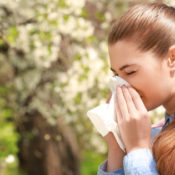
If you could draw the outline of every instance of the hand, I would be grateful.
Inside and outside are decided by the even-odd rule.
[[[118,86],[117,88],[115,104],[116,106],[116,113],[119,130],[124,144],[126,148],[127,153],[128,153],[134,150],[144,148],[151,148],[151,122],[147,110],[144,105],[139,95],[136,91],[136,90],[131,87],[120,87]]]
[[[108,146],[108,153],[107,170],[105,171],[109,172],[114,171],[118,169],[123,167],[123,158],[126,154],[119,146],[112,132],[110,132],[105,136],[104,137],[104,138]],[[106,102],[106,103],[110,103],[109,102],[111,98],[112,94],[111,92]]]
[[[109,172],[114,171],[123,167],[123,158],[126,154],[119,146],[112,132],[110,132],[105,136],[104,137],[105,141],[107,142],[108,148],[108,153],[107,170],[105,171]]]

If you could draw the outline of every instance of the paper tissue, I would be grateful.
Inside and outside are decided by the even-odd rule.
[[[109,86],[112,93],[112,95],[109,104],[102,104],[92,109],[87,112],[87,115],[99,133],[103,136],[107,135],[110,132],[112,132],[119,145],[121,149],[125,152],[125,148],[123,143],[122,142],[118,127],[116,119],[115,106],[115,101],[116,89],[117,86],[125,85],[129,85],[130,84],[123,79],[117,76],[114,76],[109,79]]]

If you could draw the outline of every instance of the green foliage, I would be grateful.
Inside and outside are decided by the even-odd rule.
[[[100,163],[101,163],[106,159],[103,156],[92,151],[85,151],[84,153],[84,157],[83,155],[84,159],[82,161],[81,170],[81,174],[84,175],[96,175],[97,173],[97,167],[98,167]]]
[[[64,0],[58,0],[58,6],[62,8],[65,8],[66,6],[66,1]]]
[[[2,175],[27,175],[25,172],[21,171],[18,167],[18,163],[17,156],[15,160],[15,161],[11,163],[7,163]]]
[[[18,151],[17,143],[19,136],[15,130],[15,127],[13,121],[12,123],[13,112],[9,107],[8,109],[7,103],[4,98],[0,98],[0,133],[0,159],[6,158],[9,154],[16,155]],[[9,92],[6,88],[1,86],[0,89],[0,93],[1,97],[5,96]]]
[[[98,19],[103,22],[104,20],[105,22],[105,17],[103,13],[96,13],[96,15],[97,19]]]
[[[75,99],[74,99],[76,104],[80,104],[82,97],[82,93],[79,92],[76,96]]]
[[[15,44],[15,42],[19,35],[19,33],[16,27],[13,26],[9,28],[9,31],[8,29],[6,36],[7,34],[7,39],[9,43],[14,44]]]
[[[83,8],[82,11],[81,16],[85,18],[88,18],[88,14],[85,8]]]

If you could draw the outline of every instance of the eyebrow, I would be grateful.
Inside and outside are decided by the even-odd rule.
[[[130,65],[135,65],[133,64],[128,65],[130,64],[128,64],[123,66],[120,68],[121,71],[127,67],[132,66]],[[117,72],[111,67],[110,69],[114,72]]]

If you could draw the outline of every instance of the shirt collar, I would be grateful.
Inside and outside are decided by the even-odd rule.
[[[173,120],[174,114],[168,115],[167,111],[165,111],[165,124],[169,119],[169,123]]]

